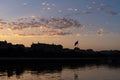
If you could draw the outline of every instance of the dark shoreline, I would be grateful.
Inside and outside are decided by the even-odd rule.
[[[18,62],[23,63],[34,63],[32,62],[37,63],[82,63],[80,62],[85,63],[115,63],[120,64],[120,58],[10,58],[6,57],[8,58],[3,57],[5,58],[0,58],[0,62],[5,62],[14,63]]]
[[[70,61],[74,60],[75,61],[90,61],[88,60],[93,61],[91,60],[100,61],[119,61],[120,55],[120,51],[118,50],[113,50],[99,51],[95,51],[91,49],[83,50],[77,47],[73,48],[75,49],[63,48],[63,46],[61,45],[50,44],[40,43],[34,43],[30,46],[32,47],[26,47],[22,44],[17,44],[13,45],[12,43],[7,43],[7,41],[0,41],[0,60],[35,60],[33,61],[42,60],[46,61],[48,60],[53,61],[55,60],[60,61],[58,60],[63,61],[70,60]]]
[[[120,60],[120,58],[101,58],[103,57],[97,58],[39,58],[35,57],[37,58],[27,57],[23,58],[11,57],[0,57],[0,60],[106,60],[104,59],[109,60]]]

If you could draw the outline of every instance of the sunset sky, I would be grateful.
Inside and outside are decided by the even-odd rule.
[[[6,40],[14,44],[23,44],[26,46],[30,46],[33,42],[35,43],[39,42],[40,43],[58,44],[62,44],[64,48],[69,48],[73,49],[74,47],[74,42],[78,40],[79,42],[79,47],[82,49],[106,50],[120,50],[120,0],[0,0],[0,40],[2,41]]]

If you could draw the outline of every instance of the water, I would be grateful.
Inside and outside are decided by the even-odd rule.
[[[37,62],[36,63],[34,62],[16,62],[12,63],[8,62],[7,63],[1,62],[0,65],[0,80],[120,80],[120,64],[118,63],[91,63],[85,62],[65,63],[62,62],[58,63],[53,63]]]

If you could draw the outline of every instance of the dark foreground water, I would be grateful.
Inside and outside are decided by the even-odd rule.
[[[36,62],[32,61],[13,61],[15,62],[8,61],[2,62],[4,61],[0,61],[0,80],[120,80],[120,64],[115,62],[97,62],[85,61],[75,62],[67,61],[69,62],[64,61],[60,62],[56,62],[34,61]]]

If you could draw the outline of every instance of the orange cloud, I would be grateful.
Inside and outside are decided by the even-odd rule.
[[[82,35],[79,33],[77,33],[76,36],[79,37]]]
[[[32,16],[30,17],[26,17],[18,19],[15,21],[8,23],[8,27],[10,31],[11,30],[14,32],[18,32],[16,33],[23,36],[32,35],[59,35],[63,36],[64,35],[69,35],[73,33],[71,32],[75,29],[80,28],[81,30],[85,28],[85,26],[80,24],[77,20],[72,19],[68,18],[55,18],[53,17],[48,19],[39,17],[40,16]]]
[[[7,23],[1,20],[0,21],[0,29],[2,30],[5,26]]]

